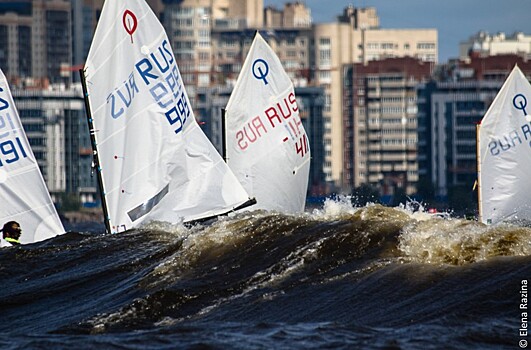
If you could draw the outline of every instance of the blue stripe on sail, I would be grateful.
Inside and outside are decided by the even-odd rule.
[[[141,204],[127,213],[132,222],[136,221],[143,216],[147,214],[161,201],[163,197],[167,195],[169,191],[169,185],[166,185],[161,191],[151,198],[146,202]]]

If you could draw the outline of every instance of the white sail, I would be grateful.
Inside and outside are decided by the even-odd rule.
[[[0,229],[6,222],[15,221],[20,224],[22,231],[20,238],[20,243],[30,243],[47,239],[66,232],[65,231],[55,208],[29,143],[23,128],[9,87],[4,73],[0,70],[0,199]]]
[[[309,175],[310,159],[309,142],[300,118],[293,85],[277,56],[261,35],[257,32],[226,108],[227,141],[227,162],[249,194],[257,199],[256,208],[286,212],[299,212],[304,210]]]
[[[89,101],[94,125],[94,129],[111,229],[114,233],[135,227],[152,220],[174,222],[195,220],[228,212],[248,200],[248,195],[197,124],[168,38],[160,22],[144,0],[106,0],[104,4],[85,67]]]
[[[531,85],[517,66],[515,66],[483,118],[479,129],[478,144],[478,165],[480,220],[484,223],[496,223],[501,221],[520,220],[531,220],[531,191],[528,186],[528,181],[531,171]]]

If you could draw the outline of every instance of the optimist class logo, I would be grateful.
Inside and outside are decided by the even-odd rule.
[[[526,108],[527,104],[527,100],[523,94],[517,94],[513,99],[513,105],[516,109],[524,111],[523,112],[524,116],[527,116]]]
[[[123,15],[123,25],[126,31],[131,37],[131,43],[133,43],[133,37],[132,35],[136,30],[138,22],[136,17],[133,12],[129,11],[131,10],[126,10]]]

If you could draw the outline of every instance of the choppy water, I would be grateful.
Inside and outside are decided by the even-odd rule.
[[[328,201],[322,209],[296,216],[258,212],[253,212],[222,219],[209,225],[187,228],[181,225],[151,224],[142,229],[114,235],[102,235],[103,227],[72,232],[37,244],[1,249],[0,254],[0,349],[407,349],[519,349],[530,337],[521,335],[524,291],[522,284],[531,277],[531,228],[507,225],[489,226],[462,219],[436,217],[402,208],[389,208],[375,205],[355,209],[342,202]]]

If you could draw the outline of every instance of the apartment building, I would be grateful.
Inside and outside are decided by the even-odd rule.
[[[484,31],[480,31],[466,40],[459,43],[459,59],[468,61],[470,52],[473,51],[483,57],[507,54],[515,54],[523,56],[531,57],[531,35],[527,35],[521,32],[517,32],[507,36],[504,32],[497,33],[492,35]]]
[[[325,127],[325,144],[330,145],[331,151],[325,158],[325,168],[326,180],[339,189],[346,183],[352,182],[348,179],[344,179],[344,149],[345,142],[343,132],[343,86],[342,82],[343,66],[354,63],[360,63],[367,64],[372,61],[395,57],[412,57],[436,66],[438,54],[438,44],[437,31],[433,29],[381,29],[375,8],[358,9],[350,6],[344,9],[343,15],[338,17],[338,21],[333,23],[314,24],[313,31],[314,48],[311,54],[315,59],[312,69],[315,73],[314,84],[325,87],[325,105],[324,109]]]
[[[25,131],[48,188],[53,196],[65,192],[79,195],[82,202],[95,202],[99,200],[96,196],[97,190],[96,177],[91,177],[92,150],[85,114],[83,95],[80,86],[76,86],[66,89],[61,84],[44,89],[27,89],[15,88],[11,90]]]
[[[353,64],[344,66],[343,126],[344,130],[344,174],[342,188],[351,190],[364,184],[369,185],[379,190],[382,197],[390,199],[398,190],[410,196],[417,192],[418,173],[417,150],[417,85],[430,79],[431,64],[411,57],[401,57]]]
[[[67,0],[15,0],[0,2],[0,67],[12,83],[39,86],[45,86],[49,83],[63,83],[68,80],[69,74],[62,73],[72,65],[72,47],[71,30],[72,26],[71,13],[71,2]]]
[[[232,59],[242,60],[235,50],[239,43],[233,39],[216,45],[212,37],[212,31],[216,28],[238,31],[249,28],[261,28],[263,24],[263,0],[186,0],[179,2],[170,2],[165,4],[163,23],[170,39],[181,74],[193,105],[197,87],[207,87],[212,85],[216,79],[215,60],[219,58],[223,59],[225,55]]]
[[[264,9],[264,27],[269,29],[282,28],[307,28],[311,27],[312,22],[310,9],[306,7],[304,3],[300,2],[287,2],[282,10],[270,5]]]

